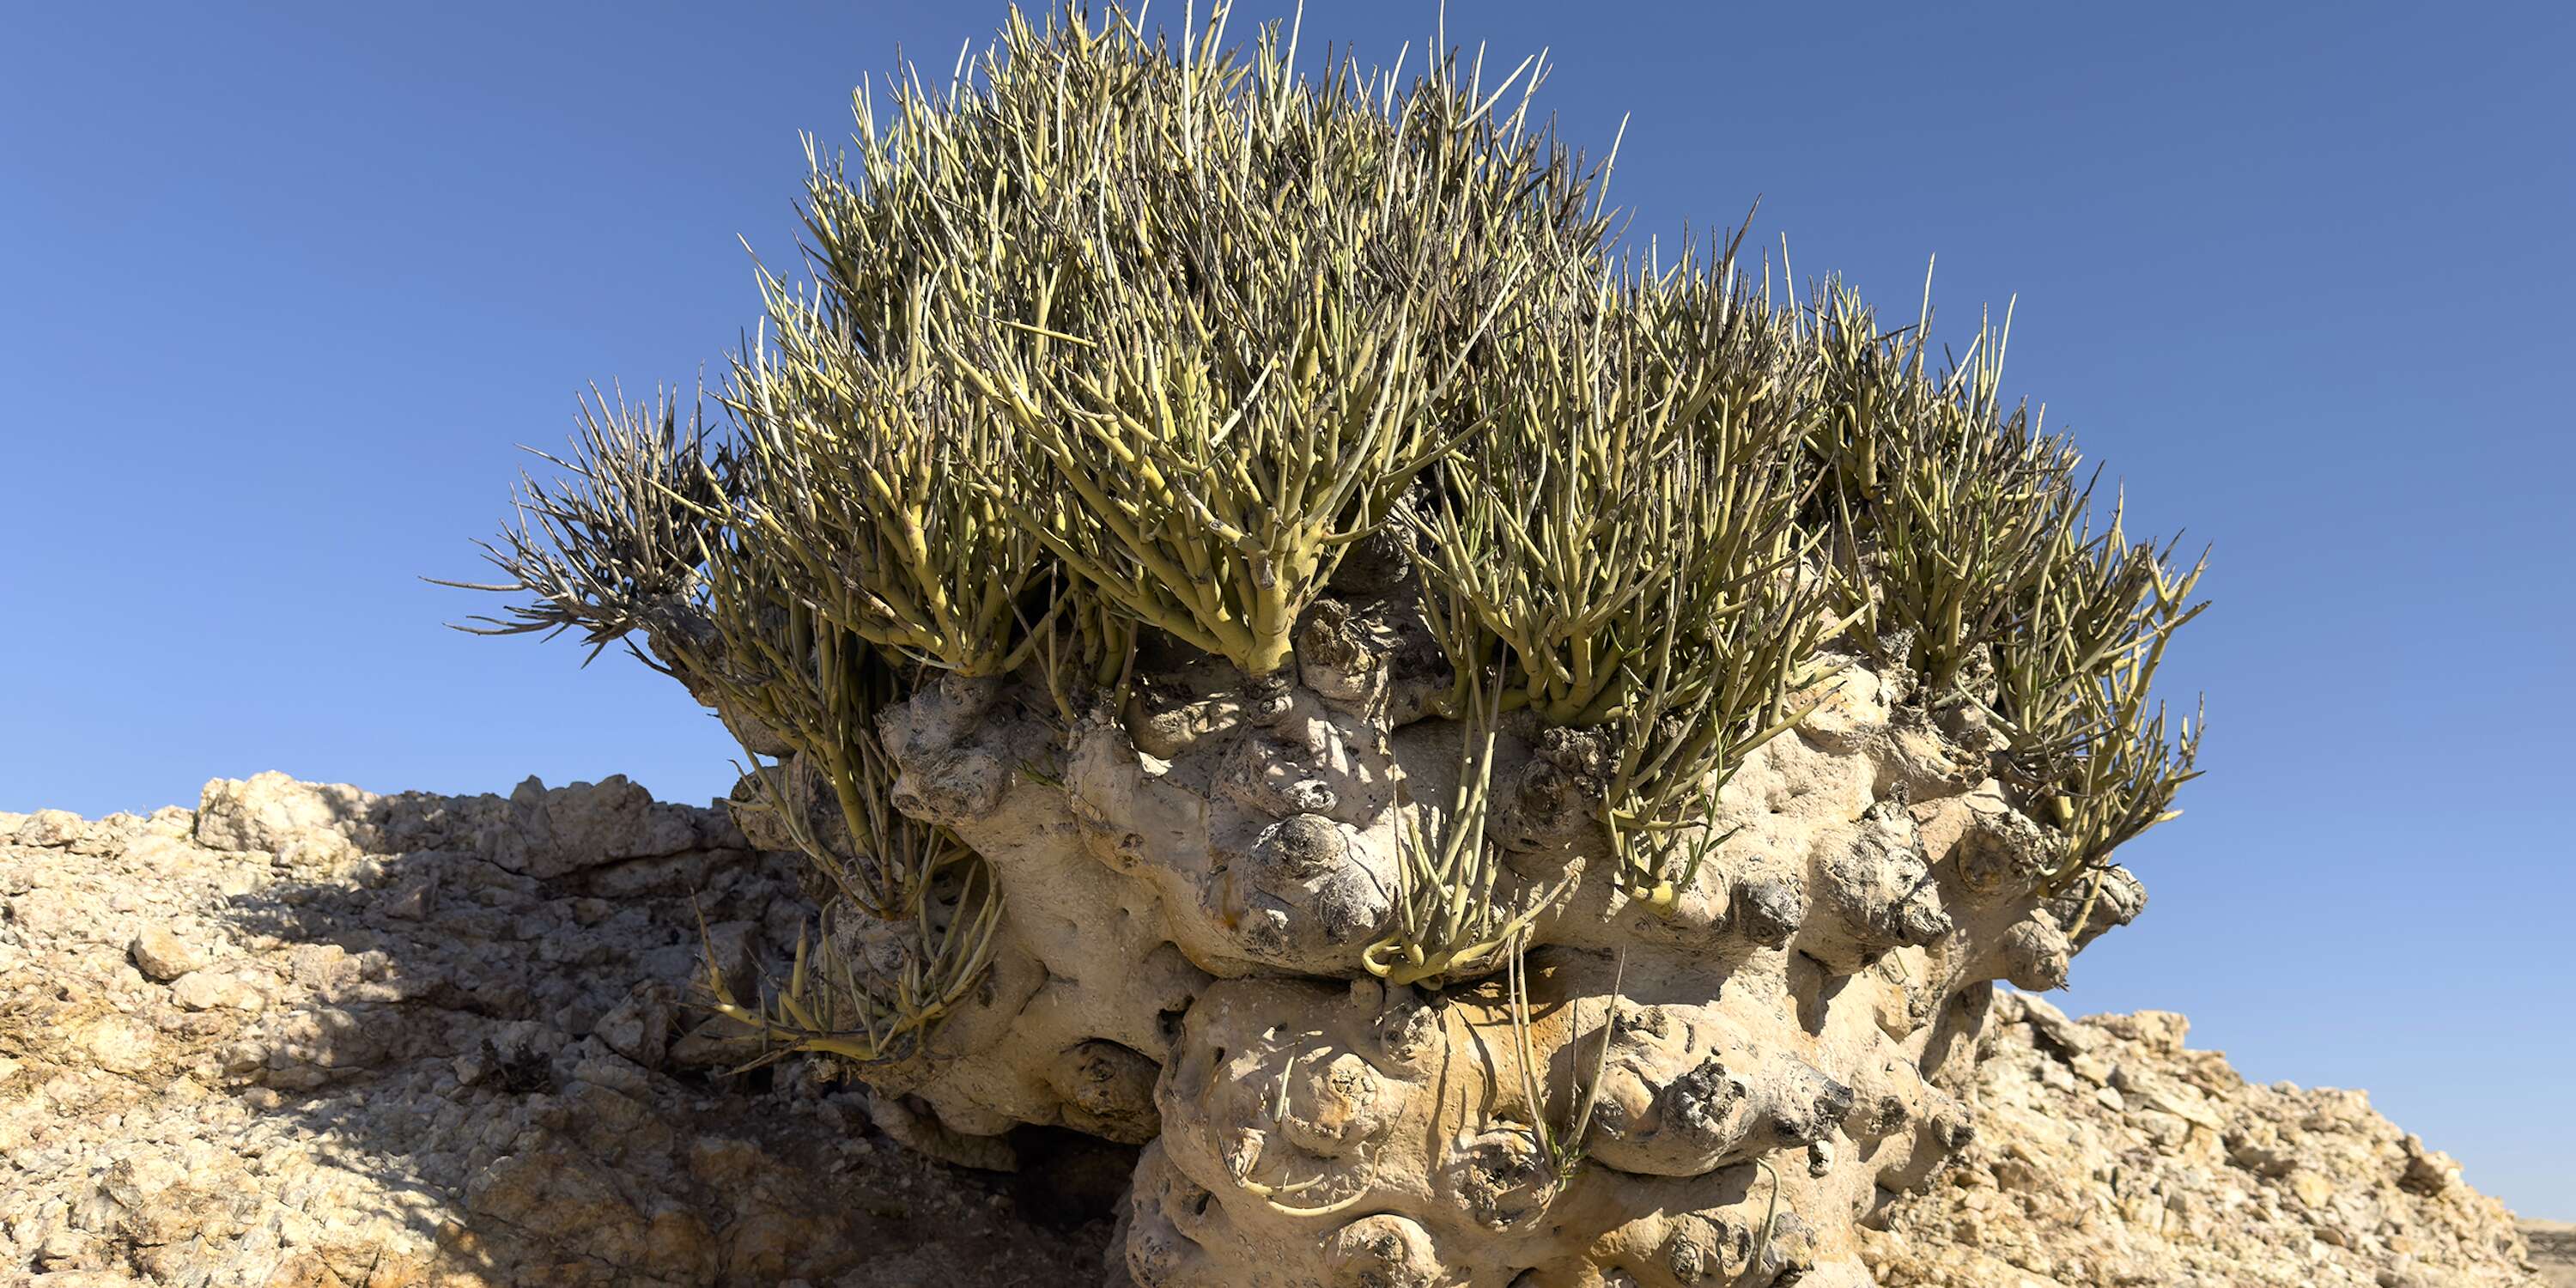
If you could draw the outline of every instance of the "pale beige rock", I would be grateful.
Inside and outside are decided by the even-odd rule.
[[[24,817],[14,830],[16,843],[27,846],[51,848],[72,846],[87,835],[88,823],[77,814],[60,809],[43,809]]]
[[[210,848],[275,852],[293,844],[312,844],[308,838],[317,833],[338,833],[362,823],[373,796],[347,784],[305,784],[277,771],[264,771],[244,780],[217,779],[205,785],[195,822],[196,840]]]
[[[402,1284],[821,1282],[853,1287],[1099,1283],[1105,1222],[1053,1233],[1009,1217],[993,1184],[917,1159],[915,1149],[1034,1172],[1022,1195],[1055,1193],[1065,1175],[991,1134],[1009,1103],[1089,1133],[1143,1139],[1118,1262],[1173,1284],[1549,1284],[2053,1285],[2534,1284],[2507,1214],[2461,1182],[2452,1160],[2381,1121],[2358,1093],[2247,1086],[2169,1013],[2070,1020],[2040,999],[1948,984],[1915,946],[1833,983],[1794,946],[1838,953],[1935,905],[1966,940],[2015,911],[1949,872],[2003,859],[1990,801],[1975,794],[1908,804],[1939,902],[1882,867],[1841,902],[1860,930],[1755,915],[1754,888],[1785,870],[1753,863],[1695,887],[1672,923],[1601,901],[1562,912],[1531,959],[1544,1112],[1559,1123],[1617,1014],[1586,1164],[1560,1189],[1538,1169],[1494,981],[1437,1000],[1365,978],[1210,972],[1170,945],[1080,981],[1084,930],[1157,916],[1161,895],[1141,880],[1090,882],[1116,896],[1023,918],[995,984],[918,1092],[829,1090],[823,1064],[789,1061],[758,1096],[720,1075],[759,1051],[682,1001],[706,915],[733,954],[775,978],[805,906],[791,860],[748,853],[720,818],[687,818],[708,848],[616,859],[605,836],[654,838],[652,809],[572,844],[581,859],[546,881],[498,862],[501,830],[540,816],[544,788],[520,798],[368,797],[316,842],[262,852],[200,846],[186,812],[61,828],[91,849],[0,844],[0,1261],[41,1283]],[[1901,824],[1831,772],[1831,745],[1806,770],[1747,769],[1745,812],[1882,849]],[[179,929],[210,963],[162,988],[137,970],[136,925]],[[1078,825],[1017,859],[1041,873],[1048,842],[1103,865],[1121,854]],[[1211,941],[1223,956],[1340,951],[1296,936]],[[1665,939],[1634,943],[1615,1004],[1606,918]],[[1340,823],[1297,839],[1296,862],[1369,835]],[[438,893],[416,918],[386,895],[424,880]],[[998,1012],[1059,1047],[1013,1051]],[[1103,1146],[1096,1169],[1118,1185],[1135,1153]],[[1178,734],[1161,778],[1191,771]],[[1044,990],[1082,1001],[1042,1021]],[[1015,781],[999,808],[1045,805]],[[1917,1024],[1917,994],[1948,998]],[[1715,942],[1734,964],[1691,963]]]
[[[1006,1195],[869,1134],[864,1094],[817,1085],[803,1063],[776,1071],[776,1091],[753,1094],[736,1078],[651,1068],[694,965],[698,910],[749,925],[809,915],[784,856],[750,854],[721,816],[659,803],[636,810],[627,791],[526,791],[520,800],[374,795],[268,777],[209,789],[225,814],[201,845],[193,814],[47,823],[42,849],[0,830],[0,1239],[0,1283],[425,1286],[828,1282],[854,1288],[1028,1286],[1098,1279],[1111,1196],[1098,1193],[1063,1233],[1012,1223]],[[553,888],[497,862],[503,830],[534,818],[549,829],[505,852],[563,870]],[[664,866],[613,903],[591,893],[643,863]],[[148,978],[182,958],[154,929],[177,936],[199,966],[162,985]],[[437,900],[405,906],[384,896],[417,880],[436,886]],[[691,848],[624,859],[681,836]]]
[[[138,1075],[153,1068],[157,1043],[154,1033],[139,1022],[124,1016],[109,1016],[94,1020],[76,1030],[79,1051],[98,1068],[117,1074]]]
[[[173,981],[206,965],[209,961],[203,950],[162,926],[155,925],[146,928],[133,939],[129,951],[137,967],[147,978],[164,982]]]
[[[199,970],[183,975],[171,983],[171,998],[190,1011],[200,1011],[223,1007],[247,1011],[263,1009],[265,999],[255,986],[245,979],[227,972]]]
[[[1989,1285],[2170,1285],[2179,1288],[2274,1288],[2318,1284],[2533,1287],[2539,1283],[2508,1211],[2457,1181],[2456,1169],[2372,1111],[2360,1093],[2245,1084],[2217,1053],[2188,1049],[2183,1017],[2162,1011],[2070,1021],[2040,999],[2014,993],[1997,999],[1968,1098],[1979,1113],[1979,1132],[1958,1165],[1921,1196],[1894,1204],[1862,1232],[1863,1255],[1886,1288],[1985,1288]],[[2123,1106],[2100,1103],[2089,1083],[2048,1073],[2089,1057],[2112,1063]]]

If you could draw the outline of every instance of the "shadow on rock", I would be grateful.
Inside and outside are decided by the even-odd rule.
[[[0,1150],[18,1167],[0,1190],[0,1250],[41,1281],[113,1283],[128,1275],[195,1284],[1092,1284],[1134,1153],[1059,1133],[1023,1133],[1019,1177],[944,1167],[893,1145],[869,1125],[898,1109],[801,1058],[729,1075],[758,1053],[686,1000],[704,948],[737,980],[777,971],[810,912],[790,857],[753,851],[721,812],[660,803],[623,778],[550,790],[531,779],[507,797],[386,796],[270,775],[210,783],[200,808],[90,822],[56,812],[0,818],[0,996]]]

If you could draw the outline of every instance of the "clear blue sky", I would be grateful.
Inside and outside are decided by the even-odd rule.
[[[1801,273],[1837,269],[1902,314],[1936,252],[1948,337],[2019,293],[2009,377],[2126,481],[2140,523],[2215,543],[2214,610],[2186,632],[2168,667],[2174,697],[2208,691],[2213,732],[2187,817],[2130,849],[2154,906],[2078,962],[2072,1009],[2176,1008],[2253,1078],[2365,1087],[2400,1124],[2464,1159],[2470,1180],[2532,1213],[2575,1218],[2576,866],[2570,859],[2570,401],[2576,122],[2566,90],[2576,11],[2563,6],[1549,4],[1457,2],[1450,35],[1557,59],[1546,100],[1575,138],[1602,144],[1632,111],[1614,196],[1649,230],[1732,222],[1761,195],[1760,238],[1787,232]],[[475,641],[440,624],[489,605],[413,578],[481,572],[468,540],[494,529],[523,443],[559,444],[584,383],[692,381],[756,316],[743,238],[778,261],[790,257],[802,130],[846,134],[848,88],[903,49],[940,69],[999,22],[999,3],[38,5],[13,12],[0,103],[0,379],[11,391],[0,539],[0,809],[131,810],[193,800],[203,779],[273,768],[380,789],[492,790],[624,771],[665,796],[707,798],[729,784],[728,744],[670,683],[611,657],[583,672],[570,641]],[[1431,29],[1429,0],[1314,0],[1304,30],[1382,59]]]

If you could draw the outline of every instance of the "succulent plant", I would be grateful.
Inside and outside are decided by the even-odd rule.
[[[1589,166],[1530,115],[1539,59],[1500,76],[1453,50],[1417,73],[1300,69],[1294,24],[1228,46],[1224,8],[1175,37],[1122,10],[1011,19],[993,48],[935,91],[910,72],[859,96],[851,153],[809,148],[804,276],[758,275],[765,319],[716,392],[724,434],[669,401],[588,414],[562,482],[525,485],[522,524],[486,549],[521,600],[479,630],[576,629],[597,649],[626,638],[722,716],[748,758],[734,812],[756,841],[809,856],[827,916],[786,980],[749,999],[711,972],[706,1004],[781,1050],[830,1053],[958,1138],[1051,1122],[1143,1144],[1127,1263],[1142,1282],[1524,1283],[1859,1282],[1848,1233],[1879,1189],[1924,1184],[1968,1129],[1955,1090],[1993,979],[2051,988],[2082,944],[2144,905],[2114,850],[2166,818],[2197,757],[2198,722],[2171,727],[2149,688],[2200,572],[2094,512],[2073,446],[2000,395],[2004,325],[1936,368],[1928,309],[1892,332],[1837,281],[1799,301],[1722,244],[1623,258]]]

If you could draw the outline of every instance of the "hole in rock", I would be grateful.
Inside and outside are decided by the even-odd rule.
[[[1107,1141],[1062,1128],[1023,1125],[1010,1133],[1010,1141],[1020,1160],[1020,1168],[1002,1181],[1018,1212],[1034,1223],[1053,1229],[1071,1229],[1097,1221],[1115,1220],[1118,1205],[1125,1200],[1140,1148]]]

